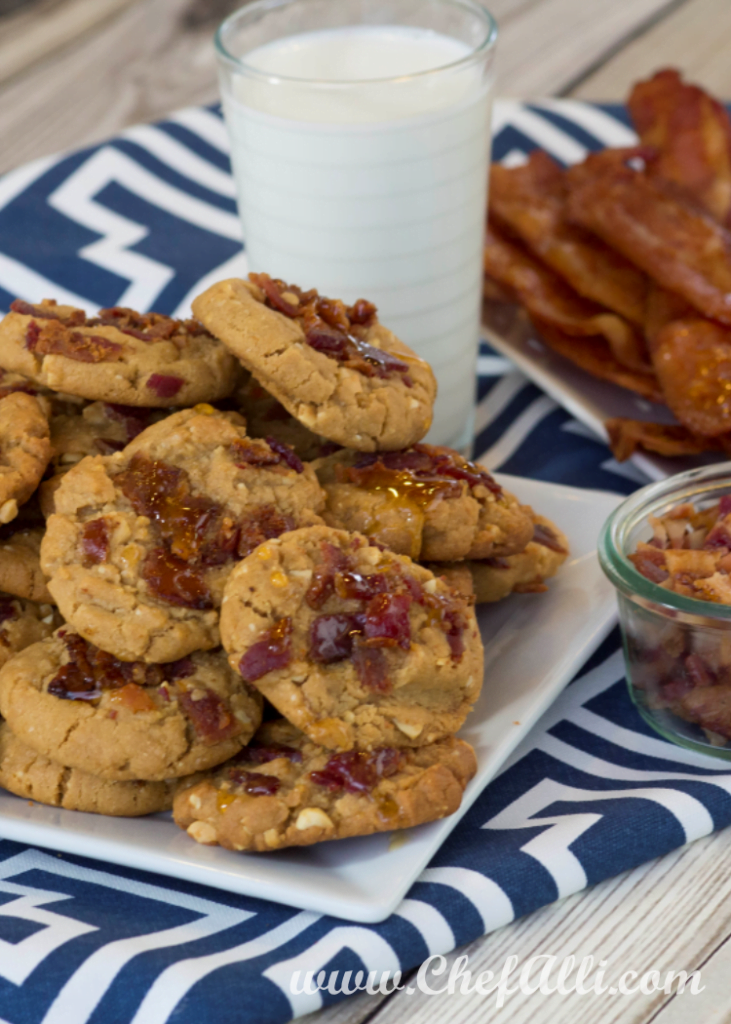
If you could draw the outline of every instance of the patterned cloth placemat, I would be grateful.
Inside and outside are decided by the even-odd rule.
[[[390,919],[376,926],[356,924],[0,839],[0,1024],[200,1024],[269,1024],[317,1009],[335,999],[326,993],[295,995],[288,990],[294,970],[406,971],[433,953],[444,953],[539,907],[731,823],[731,777],[722,764],[678,749],[656,738],[636,713],[626,693],[618,634],[609,637],[476,802]],[[158,125],[132,128],[102,146],[29,164],[0,178],[0,306],[4,311],[15,296],[31,301],[50,296],[91,310],[116,304],[186,314],[190,297],[216,279],[245,272],[224,128],[218,111],[194,107]],[[618,466],[606,447],[486,345],[481,348],[476,451],[495,470],[573,485],[628,493],[644,481],[633,467]],[[622,144],[632,139],[623,110],[562,101],[529,104],[502,101],[495,107],[495,158],[515,161],[538,144],[566,163],[606,144]]]

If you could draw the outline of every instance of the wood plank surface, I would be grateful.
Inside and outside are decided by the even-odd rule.
[[[599,68],[579,83],[569,94],[577,98],[590,100],[623,99],[634,81],[660,68],[670,66],[679,68],[692,80],[704,86],[719,97],[731,100],[731,3],[727,0],[690,0],[631,41]]]

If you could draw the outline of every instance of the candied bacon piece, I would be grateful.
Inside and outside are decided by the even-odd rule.
[[[104,403],[105,414],[111,419],[122,423],[126,430],[128,442],[132,440],[150,424],[151,410],[143,408],[129,406],[113,403]]]
[[[180,706],[191,722],[197,736],[207,745],[212,745],[238,735],[243,729],[242,723],[236,718],[227,702],[211,689],[195,687],[191,690],[186,690],[179,694],[178,699]]]
[[[295,763],[302,763],[302,752],[285,744],[276,744],[264,745],[253,743],[241,749],[234,759],[238,763],[243,763],[259,765],[281,758],[285,758]]]
[[[157,681],[157,666],[146,666],[142,663],[121,662],[76,634],[65,631],[58,634],[63,640],[69,654],[69,662],[62,666],[48,685],[48,693],[61,699],[96,701],[100,698],[103,690],[119,690],[131,683],[147,684],[149,678],[152,683]]]
[[[381,593],[375,596],[367,603],[363,631],[368,646],[399,646],[405,650],[411,648],[411,630],[409,612],[412,601],[410,594]]]
[[[617,363],[631,370],[642,372],[650,367],[644,340],[634,326],[621,317],[578,295],[552,270],[542,264],[522,247],[502,235],[494,226],[490,225],[487,230],[483,256],[484,270],[489,277],[508,289],[531,315],[573,337],[584,338],[599,336],[604,337]]]
[[[347,572],[349,565],[349,560],[342,550],[326,541],[322,541],[320,548],[321,561],[314,567],[311,581],[305,596],[305,601],[313,609],[320,609],[334,592],[336,574]]]
[[[392,748],[379,748],[368,753],[352,750],[332,755],[322,769],[311,772],[309,777],[312,782],[332,791],[344,789],[352,793],[369,793],[384,778],[390,777],[402,768],[404,761],[404,753]]]
[[[166,399],[175,397],[184,385],[185,381],[181,378],[177,376],[168,374],[152,373],[146,382],[145,386],[154,392],[157,397],[162,399]]]
[[[337,572],[335,579],[335,590],[338,596],[348,600],[369,600],[378,594],[385,593],[394,582],[392,575],[387,573],[376,573],[365,576],[355,571]]]
[[[676,69],[662,69],[648,79],[635,84],[628,99],[628,108],[641,142],[653,147],[658,155],[649,163],[648,173],[679,185],[690,193],[721,223],[728,223],[731,206],[731,123],[724,107],[701,88],[685,83]]]
[[[533,542],[538,544],[558,553],[567,554],[566,549],[560,544],[556,535],[549,527],[544,524],[538,523],[534,524]]]
[[[707,437],[716,437],[731,431],[731,330],[708,320],[696,318],[670,322],[660,331],[655,342],[653,361],[667,404],[680,422],[692,433]]]
[[[701,727],[731,739],[731,686],[714,686],[694,687],[678,702],[684,719],[697,723]]]
[[[388,663],[383,650],[377,647],[370,647],[354,641],[352,659],[356,674],[362,686],[366,689],[386,695],[392,692],[393,686],[388,676]]]
[[[310,643],[309,654],[313,661],[325,664],[343,660],[350,657],[352,653],[354,635],[363,631],[363,625],[362,616],[343,613],[317,616],[312,622],[310,629]]]
[[[276,794],[281,784],[280,780],[274,776],[256,772],[248,771],[233,767],[229,771],[229,778],[235,784],[242,787],[247,795],[254,796],[266,796]]]
[[[33,305],[17,298],[10,305],[10,311],[23,315],[29,315],[38,319],[61,320],[68,326],[81,326],[87,321],[84,312],[79,309],[75,309],[65,318],[51,307],[58,305],[52,300],[46,305]]]
[[[114,690],[110,697],[110,702],[121,705],[136,714],[136,713],[155,710],[157,705],[143,687],[136,683],[130,682],[118,689]]]
[[[141,575],[148,585],[150,592],[156,597],[170,604],[202,610],[213,608],[212,596],[200,570],[177,557],[163,547],[157,547],[149,552],[143,564]]]
[[[706,664],[698,654],[690,654],[685,658],[684,665],[688,676],[691,681],[693,686],[708,686],[715,685],[717,681],[716,675]]]
[[[651,276],[661,286],[680,295],[704,315],[731,325],[731,233],[690,201],[685,201],[676,187],[616,160],[601,159],[602,154],[592,154],[580,165],[566,172],[571,182],[569,209],[572,220],[594,232]]]
[[[290,663],[292,656],[292,619],[287,617],[279,620],[265,632],[262,638],[254,643],[243,655],[239,663],[239,671],[244,680],[248,682],[254,682],[270,672],[285,668]]]
[[[689,431],[686,427],[676,424],[662,424],[622,418],[615,418],[605,422],[609,438],[609,443],[614,457],[620,462],[627,460],[639,448],[669,457],[675,457],[697,454],[718,449],[719,445],[715,439],[704,438]]]
[[[102,517],[87,522],[82,529],[81,538],[81,546],[87,563],[98,564],[106,561],[109,555],[110,543],[110,536],[112,527],[108,519]]]
[[[293,530],[296,525],[294,519],[290,516],[269,505],[264,505],[246,512],[238,522],[237,529],[236,552],[239,557],[244,557],[266,540],[275,538],[286,532]]]
[[[515,167],[492,164],[489,193],[490,214],[501,226],[515,233],[534,255],[558,274],[581,296],[624,316],[629,321],[641,327],[643,323],[647,278],[634,265],[593,235],[570,223],[567,216],[565,171],[544,150],[536,149],[530,154],[526,163]]]
[[[280,441],[273,437],[267,436],[265,440],[274,453],[280,456],[280,461],[299,474],[304,471],[304,464],[291,447],[285,443]]]
[[[0,624],[17,617],[17,612],[16,607],[12,599],[4,598],[0,600]]]
[[[59,319],[47,320],[41,327],[34,321],[30,322],[26,331],[25,347],[30,351],[40,356],[58,354],[78,362],[93,363],[121,361],[124,357],[124,348],[118,343],[99,335],[87,334],[72,330]]]
[[[654,373],[630,370],[615,359],[607,343],[600,337],[575,338],[534,316],[532,319],[540,338],[550,348],[573,363],[594,376],[611,382],[628,389],[653,402],[664,403],[663,394]]]
[[[664,552],[649,545],[638,545],[637,551],[627,556],[638,571],[650,581],[656,583],[661,583],[669,578]]]
[[[248,438],[243,438],[233,441],[230,447],[230,452],[235,464],[239,468],[245,468],[249,466],[262,467],[279,464],[282,460],[277,452],[270,450],[271,446],[267,447],[268,443]]]
[[[160,666],[164,673],[166,679],[171,681],[190,677],[195,671],[195,665],[190,657],[184,657],[173,662],[167,663]]]
[[[723,519],[719,519],[706,536],[703,543],[703,549],[709,551],[717,550],[721,548],[731,548],[731,530],[729,526]]]

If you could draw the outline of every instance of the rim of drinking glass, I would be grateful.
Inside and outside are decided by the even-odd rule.
[[[297,0],[254,0],[227,17],[219,26],[214,37],[214,46],[219,59],[241,73],[264,81],[296,83],[329,87],[351,87],[355,85],[409,81],[453,69],[474,62],[494,47],[498,32],[497,22],[486,6],[474,0],[438,0],[444,5],[468,10],[479,17],[484,23],[486,30],[483,40],[467,54],[456,61],[412,74],[363,79],[333,80],[274,74],[262,71],[249,65],[241,58],[230,53],[223,42],[223,36],[231,25],[236,21],[255,17],[291,4]]]
[[[731,606],[688,597],[668,590],[649,580],[638,571],[624,553],[624,541],[631,530],[650,514],[657,514],[677,494],[677,502],[701,497],[713,488],[727,482],[731,491],[731,461],[713,464],[684,472],[645,487],[633,493],[613,511],[604,524],[599,537],[598,552],[601,567],[616,589],[627,596],[637,596],[652,604],[711,619],[731,620]]]

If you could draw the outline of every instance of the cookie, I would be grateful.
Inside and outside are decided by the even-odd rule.
[[[314,289],[306,292],[260,273],[247,281],[232,279],[217,283],[192,302],[195,316],[241,360],[254,376],[294,417],[314,433],[355,450],[400,449],[419,441],[430,427],[436,384],[431,368],[377,321],[375,306],[361,299],[352,306],[319,296]]]
[[[19,391],[13,391],[0,398],[0,523],[6,524],[17,516],[19,506],[28,500],[36,489],[50,460],[52,451],[50,442],[48,417],[41,404],[35,396]]]
[[[62,473],[88,455],[107,455],[121,450],[145,429],[168,415],[168,411],[100,402],[88,402],[82,399],[70,402],[65,395],[63,400],[53,400],[50,421],[50,437],[52,449],[51,465],[55,473]]]
[[[14,736],[5,722],[0,727],[0,786],[19,797],[60,808],[123,817],[141,816],[171,809],[174,784],[170,782],[145,782],[141,781],[113,782],[103,780],[87,772],[61,766],[40,754]]]
[[[406,451],[362,454],[349,451],[341,451],[312,463],[327,497],[327,503],[323,518],[332,527],[361,532],[398,553],[422,560],[447,561],[511,554],[522,550],[531,538],[533,530],[530,516],[514,497],[503,490],[482,466],[468,461],[452,449],[418,443]]]
[[[211,775],[181,783],[174,800],[174,820],[197,842],[238,851],[265,851],[404,828],[445,817],[459,809],[465,787],[476,771],[475,753],[468,744],[451,736],[427,746],[406,750],[384,747],[366,753],[353,751],[336,754],[309,740],[287,721],[265,724],[251,746]]]
[[[155,313],[141,314],[119,307],[101,310],[97,317],[87,318],[83,311],[47,300],[34,305],[16,299],[11,305],[11,311],[0,324],[0,366],[24,375],[56,392],[63,392],[93,400],[137,406],[158,407],[183,406],[222,398],[232,393],[239,380],[239,364],[222,345],[194,320],[177,320]]]
[[[229,668],[223,652],[198,652],[189,657],[162,666],[120,661],[89,643],[66,625],[49,638],[27,648],[6,663],[0,673],[0,711],[17,738],[56,763],[114,781],[144,780],[159,781],[179,777],[219,764],[237,752],[251,737],[261,721],[262,699]]]
[[[226,585],[221,614],[221,636],[232,665],[288,719],[315,742],[331,749],[423,746],[458,730],[482,688],[483,647],[472,607],[423,567],[391,552],[369,545],[367,538],[322,526],[297,530],[262,544],[235,568]]]
[[[35,497],[20,508],[18,516],[9,523],[0,527],[0,589],[14,596],[38,602],[56,604],[47,588],[46,579],[40,564],[40,549],[45,531],[45,523]]]
[[[511,593],[533,593],[546,591],[545,580],[555,575],[569,555],[568,543],[564,534],[549,520],[544,517],[534,515],[534,536],[523,552],[506,557],[492,558],[481,561],[469,561],[446,566],[434,563],[431,567],[435,573],[444,575],[449,585],[461,590],[465,587],[460,581],[465,569],[469,569],[472,579],[472,589],[476,603],[492,603],[502,600]]]
[[[55,493],[55,513],[49,517],[41,551],[41,563],[62,614],[85,638],[124,660],[167,661],[219,645],[218,614],[224,583],[235,562],[263,540],[303,524],[320,521],[317,513],[325,501],[312,467],[303,464],[286,446],[248,438],[239,416],[199,408],[178,412],[145,430],[120,453],[86,458],[68,471]]]
[[[246,419],[248,435],[252,437],[265,438],[272,437],[292,448],[302,460],[309,461],[321,455],[324,447],[329,444],[326,440],[311,431],[296,419],[263,387],[250,374],[237,390],[234,397],[240,411]]]
[[[62,621],[56,609],[51,604],[42,604],[16,598],[11,595],[0,592],[0,667],[25,648],[50,636],[54,630],[62,625]]]

